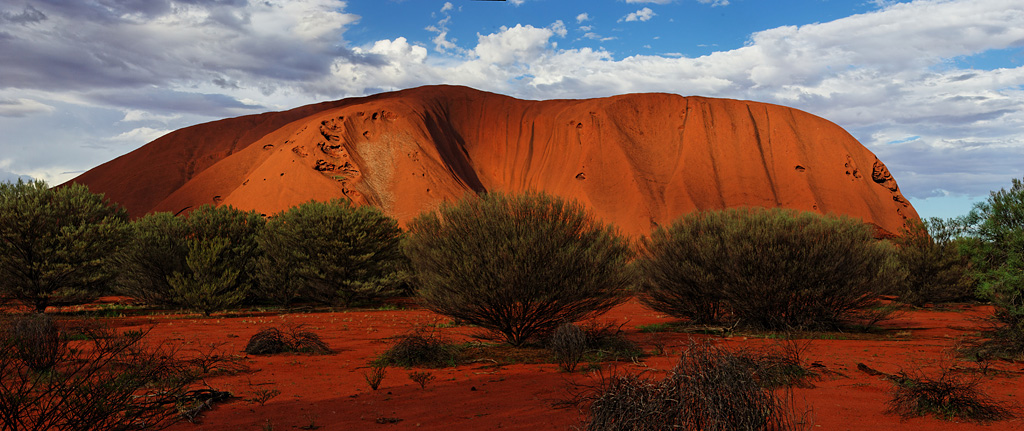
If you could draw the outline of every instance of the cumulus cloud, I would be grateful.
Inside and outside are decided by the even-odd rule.
[[[577,23],[581,23],[585,21],[587,21],[591,19],[588,13],[582,13],[578,15],[577,14],[576,19]]]
[[[722,6],[726,6],[730,4],[729,0],[698,0],[700,3],[705,4],[711,4],[712,7]]]
[[[628,14],[619,20],[619,22],[626,21],[624,22],[629,22],[642,21],[640,22],[648,21],[656,15],[653,10],[645,6],[644,8]]]

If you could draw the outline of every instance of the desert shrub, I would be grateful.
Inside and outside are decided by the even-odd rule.
[[[179,360],[175,351],[160,346],[151,347],[144,344],[145,330],[118,334],[104,328],[90,330],[86,340],[75,341],[74,349],[67,346],[67,336],[57,336],[62,346],[54,350],[53,362],[45,367],[35,367],[13,348],[0,350],[0,428],[8,430],[128,430],[161,429],[181,419],[183,413],[197,402],[199,394],[208,389],[190,389],[194,381],[203,375],[188,362]],[[1,345],[19,345],[20,329],[4,328]],[[37,315],[12,322],[14,328],[29,320],[28,326],[50,326]],[[51,329],[30,332],[41,335],[48,343],[53,340]]]
[[[213,312],[230,308],[245,300],[253,284],[260,251],[255,237],[265,224],[264,218],[254,211],[243,211],[230,206],[203,205],[186,216],[173,216],[167,213],[151,214],[133,223],[136,239],[121,257],[125,270],[119,285],[123,293],[136,298],[158,304],[200,311],[207,315]]]
[[[897,255],[901,263],[907,269],[907,277],[897,292],[901,302],[919,306],[929,303],[938,303],[962,300],[973,297],[974,281],[969,274],[969,258],[961,252],[942,219],[933,219],[926,221],[910,220],[899,237],[892,239],[897,246]]]
[[[250,338],[244,350],[247,354],[266,355],[293,352],[321,355],[330,353],[330,348],[318,335],[310,331],[303,330],[301,326],[291,327],[287,333],[275,327],[262,329]]]
[[[113,258],[121,246],[127,242],[127,213],[122,207],[112,205],[100,194],[91,193],[85,185],[72,184],[50,189],[43,181],[24,182],[20,180],[16,183],[0,182],[0,298],[9,297],[31,306],[39,313],[47,307],[85,303],[108,291],[114,272]]]
[[[587,348],[587,333],[577,325],[570,323],[564,323],[555,329],[548,343],[549,348],[552,352],[559,365],[564,371],[571,372],[575,371],[576,367],[583,358]]]
[[[616,376],[606,379],[591,397],[585,429],[594,431],[615,430],[780,430],[809,429],[809,424],[800,423],[788,403],[773,391],[760,386],[750,367],[749,358],[709,344],[692,343],[683,353],[681,360],[665,378],[659,381],[632,375]]]
[[[978,296],[991,301],[995,307],[995,319],[998,327],[990,333],[992,339],[985,347],[1004,356],[1024,356],[1024,181],[1013,179],[1011,188],[992,192],[986,201],[977,203],[968,215],[958,220],[964,231],[964,238],[960,243],[961,247],[971,258],[974,276],[978,283]]]
[[[979,390],[979,381],[975,378],[964,378],[955,374],[952,370],[944,369],[938,377],[931,377],[923,375],[914,375],[903,372],[890,376],[895,386],[888,404],[888,412],[898,414],[904,417],[911,417],[931,415],[944,420],[962,419],[981,422],[997,421],[1013,417],[1012,412],[1001,403],[996,402]]]
[[[455,204],[442,204],[437,213],[422,214],[409,224],[409,236],[405,249],[415,269],[419,295],[426,307],[434,311],[497,333],[509,343],[517,347],[536,335],[547,334],[563,322],[574,322],[603,313],[623,300],[634,279],[630,264],[631,252],[628,242],[613,229],[594,220],[581,205],[540,193],[513,195],[489,193],[468,197]]]
[[[275,215],[259,236],[259,244],[265,253],[260,269],[262,291],[291,292],[283,296],[278,292],[279,300],[302,296],[323,303],[349,306],[357,302],[375,300],[396,295],[399,287],[405,278],[405,260],[401,247],[402,233],[396,221],[372,206],[354,206],[347,200],[335,200],[328,203],[308,202]]]
[[[666,228],[659,228],[642,241],[642,266],[645,277],[641,290],[641,301],[653,309],[697,323],[726,322],[761,329],[829,329],[857,319],[879,319],[885,312],[879,308],[879,295],[891,292],[906,276],[895,257],[891,243],[876,241],[870,226],[851,218],[826,216],[793,210],[748,208],[692,213]]]
[[[397,342],[379,357],[377,361],[377,365],[391,365],[405,367],[421,366],[436,367],[455,366],[459,355],[459,349],[448,340],[434,333],[428,333],[421,330],[417,330],[399,337]]]
[[[24,317],[14,320],[7,330],[5,348],[10,349],[10,353],[20,360],[30,369],[34,371],[42,371],[52,369],[63,356],[67,347],[60,330],[51,317],[41,313]]]

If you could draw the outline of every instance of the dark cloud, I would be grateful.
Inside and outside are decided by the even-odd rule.
[[[217,94],[190,93],[161,89],[149,89],[141,91],[99,91],[90,93],[84,96],[93,103],[131,109],[136,109],[155,113],[176,114],[186,113],[214,117],[228,117],[266,111],[270,109],[265,106],[256,104],[249,104],[227,95]]]
[[[15,13],[7,11],[0,11],[0,21],[5,21],[17,24],[33,23],[42,21],[47,19],[46,15],[42,12],[30,5],[26,5],[21,13]]]

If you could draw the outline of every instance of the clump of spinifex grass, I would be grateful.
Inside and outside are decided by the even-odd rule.
[[[903,417],[913,417],[931,415],[944,420],[961,419],[980,422],[989,422],[1012,418],[1013,414],[1004,404],[995,401],[979,390],[979,378],[966,378],[956,374],[951,369],[945,369],[936,377],[902,372],[889,376],[895,385],[889,404],[888,412],[898,414]]]

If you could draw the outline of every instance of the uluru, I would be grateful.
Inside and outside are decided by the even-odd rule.
[[[306,201],[347,197],[360,204],[375,205],[404,224],[420,213],[472,192],[539,190],[582,202],[605,222],[613,223],[630,235],[644,234],[691,211],[748,206],[776,207],[852,216],[895,234],[907,220],[918,217],[881,160],[835,123],[796,109],[758,102],[652,93],[579,100],[521,100],[462,86],[429,86],[305,106],[291,110],[221,120],[177,130],[72,179],[124,206],[135,217],[157,211],[184,213],[203,204],[231,205],[269,215]]]

